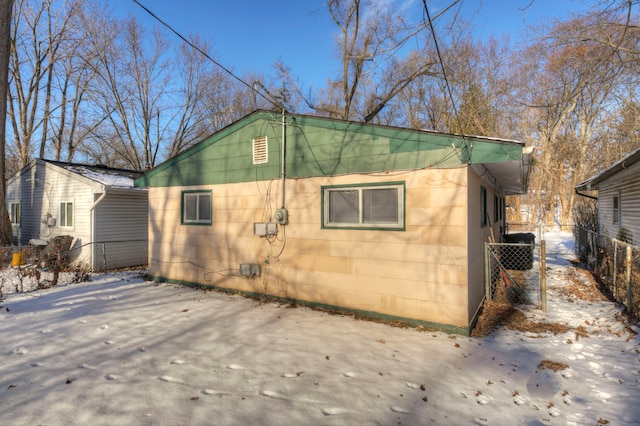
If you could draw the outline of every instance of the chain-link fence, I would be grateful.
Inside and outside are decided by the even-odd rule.
[[[63,260],[63,268],[81,269],[94,272],[104,272],[109,270],[133,267],[146,267],[148,260],[148,240],[129,240],[124,241],[94,242],[81,245],[74,245],[59,254],[59,258]],[[0,268],[29,264],[31,265],[46,264],[47,258],[45,246],[30,246],[0,247]]]
[[[592,270],[602,289],[618,302],[624,305],[628,312],[635,317],[640,317],[640,247],[629,244],[623,241],[607,237],[583,228],[576,227],[574,234],[576,238],[576,250],[580,260],[586,264],[588,268]]]
[[[545,242],[535,245],[533,234],[516,234],[515,242],[497,243],[485,243],[485,291],[487,300],[503,303],[531,305],[546,311]]]

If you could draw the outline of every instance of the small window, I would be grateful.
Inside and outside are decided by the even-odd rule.
[[[20,203],[18,202],[13,202],[11,203],[10,204],[10,220],[12,224],[20,224],[20,214],[21,216]]]
[[[253,164],[262,164],[268,162],[268,153],[267,136],[257,137],[252,140],[253,146]]]
[[[212,222],[212,197],[210,191],[184,191],[182,194],[182,223],[185,224],[210,225]]]
[[[323,197],[323,227],[332,228],[350,228],[404,230],[404,183],[393,183],[391,184],[380,184],[359,186],[322,187]]]
[[[59,227],[73,227],[73,202],[60,202],[59,219]]]
[[[614,195],[613,198],[613,224],[620,224],[620,217],[621,219],[620,212],[621,214],[620,207],[620,196],[618,195]]]
[[[485,187],[481,185],[480,192],[480,201],[481,227],[483,227],[487,226],[487,191]]]

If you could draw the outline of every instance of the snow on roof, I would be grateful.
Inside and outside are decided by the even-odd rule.
[[[126,188],[134,188],[134,179],[144,174],[139,171],[124,169],[113,168],[102,165],[92,165],[67,163],[45,160],[49,163],[54,164],[67,170],[85,177],[107,186]]]

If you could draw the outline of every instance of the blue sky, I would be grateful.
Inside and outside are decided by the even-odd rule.
[[[241,77],[249,71],[261,72],[266,76],[272,73],[272,64],[281,59],[305,85],[317,88],[323,86],[327,77],[336,75],[339,69],[339,61],[335,58],[333,38],[336,28],[326,9],[326,0],[183,0],[138,0],[146,7],[184,36],[195,33],[212,42],[214,57],[223,65]],[[580,0],[463,0],[461,12],[465,20],[471,20],[478,36],[510,34],[512,42],[526,36],[525,25],[534,25],[565,17],[573,11],[586,10],[592,2]],[[133,14],[147,29],[160,25],[141,8],[130,0],[116,0],[116,14]],[[423,0],[378,0],[396,4],[418,19],[422,16]],[[454,0],[433,0],[428,2],[431,16]],[[162,27],[170,39],[177,41],[177,37]]]

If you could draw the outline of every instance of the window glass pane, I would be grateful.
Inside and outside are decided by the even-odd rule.
[[[358,190],[333,190],[329,192],[329,223],[359,223],[358,212]]]
[[[382,188],[380,189],[367,189],[363,190],[363,223],[398,223],[398,188]]]
[[[66,226],[66,214],[65,203],[61,203],[60,208],[60,221],[59,226]]]
[[[66,206],[67,213],[66,216],[66,226],[73,226],[73,203],[67,203]]]
[[[184,221],[193,221],[197,220],[197,196],[193,194],[184,194]]]
[[[201,221],[211,221],[211,195],[207,194],[203,194],[199,196],[198,211],[198,219]]]

